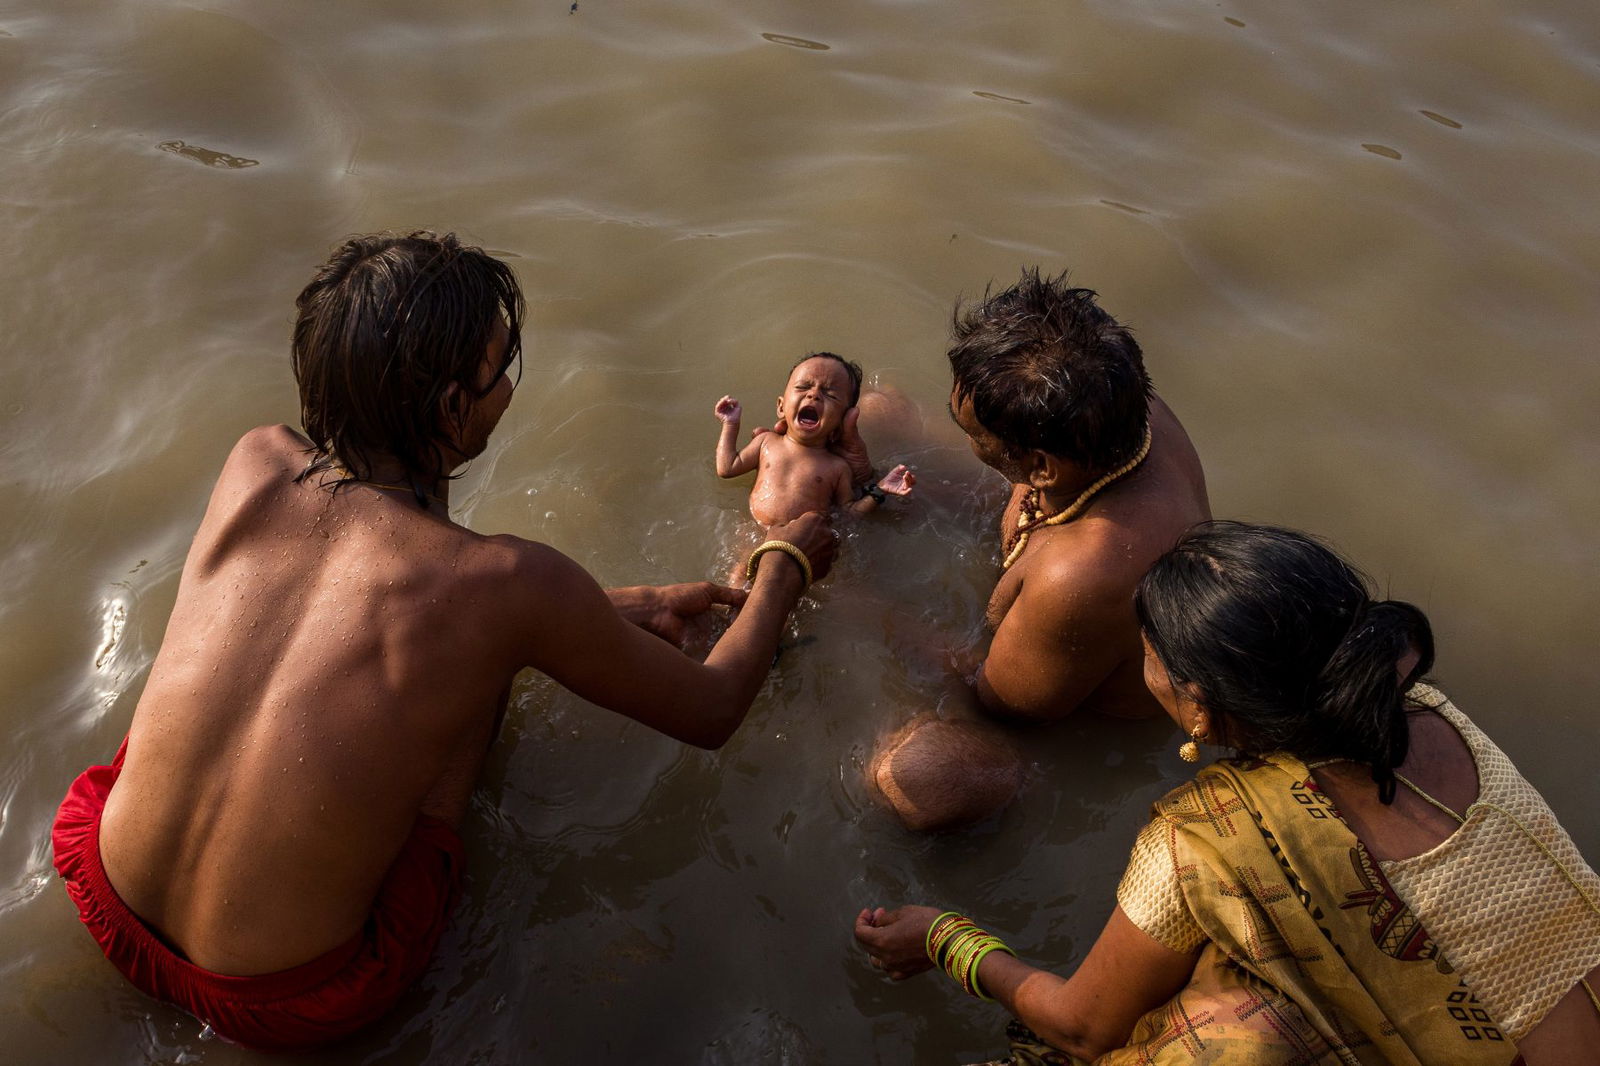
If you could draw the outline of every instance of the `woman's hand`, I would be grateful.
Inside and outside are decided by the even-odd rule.
[[[929,928],[941,912],[927,906],[906,906],[890,912],[882,908],[862,910],[856,919],[854,929],[856,939],[870,953],[872,965],[894,980],[903,980],[933,967],[926,953],[926,939]]]

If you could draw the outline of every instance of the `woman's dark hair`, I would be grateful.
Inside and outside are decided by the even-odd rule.
[[[1094,290],[1069,286],[1066,272],[1054,278],[1041,277],[1037,268],[1028,268],[1015,285],[969,306],[957,304],[953,321],[953,342],[948,352],[957,398],[970,398],[977,421],[1013,453],[1036,448],[1094,469],[1112,469],[1136,455],[1144,436],[1151,385],[1142,360],[1142,352],[1131,331],[1098,306]]]
[[[451,383],[476,396],[484,358],[499,321],[508,328],[507,367],[520,357],[520,329],[525,303],[512,270],[480,249],[461,245],[454,235],[417,232],[404,236],[381,234],[351,238],[338,248],[299,295],[293,337],[293,366],[300,393],[303,428],[317,450],[302,476],[341,464],[353,479],[369,479],[374,457],[389,456],[401,463],[415,486],[428,486],[447,473],[439,445],[464,428],[465,410],[446,422],[439,401]]]
[[[1252,755],[1282,750],[1304,759],[1346,759],[1369,765],[1383,803],[1393,802],[1395,769],[1406,757],[1409,739],[1404,692],[1433,666],[1432,630],[1424,613],[1410,603],[1371,599],[1367,579],[1319,541],[1287,529],[1213,521],[1195,527],[1150,568],[1135,592],[1135,606],[1144,635],[1176,684],[1195,686],[1200,703],[1222,719],[1220,740]],[[1395,665],[1412,648],[1421,655],[1416,665],[1401,679]]]
[[[864,377],[861,365],[830,351],[815,351],[801,357],[791,366],[791,377],[794,370],[811,359],[822,358],[834,360],[844,367],[852,383],[852,394],[849,406],[854,407],[859,401]]]

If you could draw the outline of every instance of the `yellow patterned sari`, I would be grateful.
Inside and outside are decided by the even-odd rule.
[[[1129,911],[1134,923],[1179,951],[1204,943],[1192,980],[1177,997],[1139,1019],[1128,1046],[1099,1057],[1095,1066],[1237,1063],[1255,1066],[1317,1066],[1387,1064],[1506,1066],[1518,1058],[1514,1045],[1465,984],[1297,759],[1276,754],[1266,759],[1225,760],[1207,768],[1155,804],[1155,819],[1142,835],[1128,877],[1134,877],[1141,850],[1167,861],[1172,895],[1180,897],[1193,929],[1174,932]],[[1011,1066],[1079,1066],[1077,1061],[1043,1044],[1019,1023],[1011,1023]]]

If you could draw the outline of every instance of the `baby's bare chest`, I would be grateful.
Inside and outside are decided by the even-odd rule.
[[[751,498],[752,512],[765,523],[786,521],[808,511],[825,509],[835,503],[835,495],[848,470],[844,461],[831,453],[814,449],[769,447],[763,457]]]

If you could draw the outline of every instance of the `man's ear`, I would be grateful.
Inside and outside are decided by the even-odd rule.
[[[1046,491],[1054,488],[1064,480],[1065,471],[1061,459],[1041,449],[1033,448],[1024,453],[1028,480],[1031,487]]]
[[[472,398],[457,382],[453,381],[447,384],[438,401],[439,424],[448,436],[448,441],[451,446],[458,446],[460,432],[466,421]]]
[[[458,382],[450,381],[440,396],[439,403],[440,414],[449,422],[457,422],[464,416],[467,397],[464,390],[460,386]]]

